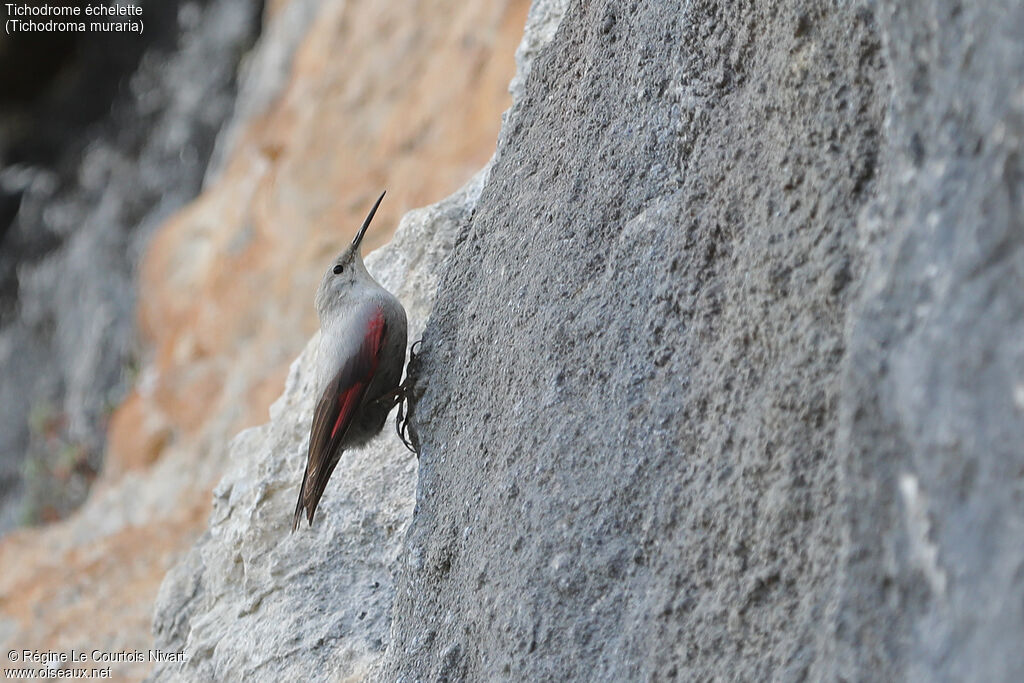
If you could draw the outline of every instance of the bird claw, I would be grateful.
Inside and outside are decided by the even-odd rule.
[[[414,428],[410,425],[412,412],[409,400],[414,388],[419,369],[419,353],[416,348],[423,343],[421,338],[410,347],[410,357],[405,381],[400,385],[396,391],[399,395],[397,400],[398,410],[396,421],[396,432],[408,450],[419,456],[419,440]]]
[[[409,420],[410,414],[406,412],[405,407],[407,403],[404,397],[399,403],[398,413],[396,419],[396,431],[403,444],[411,452],[419,456],[415,441],[415,435],[411,436]]]

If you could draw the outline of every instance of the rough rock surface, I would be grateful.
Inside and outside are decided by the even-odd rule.
[[[1021,152],[1024,118],[1020,8],[965,9],[953,3],[778,3],[754,8],[713,2],[649,5],[603,2],[550,10],[549,45],[528,30],[520,54],[535,57],[514,81],[518,104],[507,118],[493,167],[447,262],[427,328],[414,409],[421,447],[415,509],[402,548],[386,525],[404,525],[397,502],[346,508],[337,500],[307,563],[287,554],[295,541],[267,536],[290,510],[269,445],[300,454],[304,436],[291,421],[289,405],[309,409],[301,358],[272,424],[235,442],[240,461],[221,487],[210,534],[169,577],[155,623],[161,638],[200,653],[194,672],[215,674],[240,661],[244,638],[215,647],[218,616],[243,612],[258,595],[257,639],[295,656],[263,670],[295,674],[311,663],[339,675],[368,673],[377,680],[961,680],[1019,680],[1024,672],[1019,642],[1024,626],[1021,474],[1024,470],[1024,257]],[[382,453],[373,470],[353,452],[346,489],[360,496],[392,462]],[[360,527],[376,545],[358,556],[338,532],[361,513],[373,518]],[[393,560],[394,598],[369,593],[364,581]],[[300,599],[293,582],[314,605],[282,632],[271,620]],[[373,622],[353,627],[351,598],[371,603]],[[394,616],[388,637],[382,620],[389,603]],[[241,570],[230,562],[231,548],[241,548]]]
[[[1020,680],[1024,673],[1024,488],[1024,214],[1021,155],[1024,138],[1024,10],[1010,2],[969,8],[954,2],[813,3],[632,3],[605,1],[570,6],[550,47],[535,60],[516,119],[507,128],[472,221],[455,245],[426,331],[417,421],[422,444],[416,510],[399,563],[391,646],[385,654],[381,680]]]
[[[153,622],[158,646],[188,652],[189,663],[156,669],[155,679],[362,677],[379,680],[1024,680],[1024,447],[1024,13],[1016,3],[898,2],[599,2],[537,2],[521,47],[515,106],[506,118],[493,164],[452,198],[405,220],[394,241],[369,264],[411,307],[415,327],[426,322],[414,411],[421,448],[418,464],[388,435],[343,459],[313,530],[287,534],[311,408],[310,346],[294,365],[269,424],[236,437],[206,533],[164,581]],[[296,104],[337,82],[327,76],[297,81],[254,128],[238,128],[219,181],[156,242],[143,285],[170,315],[141,314],[158,351],[111,437],[114,473],[81,513],[39,540],[17,535],[0,546],[0,609],[0,641],[75,642],[28,625],[28,615],[72,623],[90,612],[62,611],[44,592],[111,594],[131,577],[144,584],[188,542],[226,452],[226,434],[278,385],[264,373],[293,352],[263,340],[266,319],[300,339],[301,315],[276,302],[240,313],[241,293],[261,285],[271,302],[290,301],[292,267],[236,286],[220,272],[255,274],[285,258],[310,265],[344,237],[289,251],[282,233],[363,209],[329,195],[317,172],[331,166],[304,124],[316,119]],[[353,29],[339,5],[326,4],[295,72],[321,76],[331,37]],[[175,536],[157,561],[126,552],[157,532]],[[355,80],[354,91],[331,102],[372,107],[359,98],[380,79]],[[161,280],[209,298],[179,303],[156,287]],[[117,648],[138,643],[119,632],[104,635]],[[24,564],[32,551],[62,560]],[[424,33],[388,33],[401,45]],[[70,545],[59,532],[96,541]],[[144,566],[133,575],[118,557]],[[134,444],[152,444],[153,460]]]

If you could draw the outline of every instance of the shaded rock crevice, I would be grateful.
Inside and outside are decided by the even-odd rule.
[[[1024,549],[1015,541],[1024,518],[1019,487],[1024,466],[1024,390],[1024,261],[1021,146],[1024,141],[1023,57],[1018,46],[1024,14],[1013,2],[969,8],[952,3],[881,3],[878,12],[892,86],[887,129],[886,163],[876,199],[861,224],[862,239],[870,244],[871,263],[863,278],[864,295],[852,314],[846,383],[841,407],[842,515],[848,529],[843,563],[837,675],[857,679],[897,676],[915,680],[1015,680],[1024,675],[1024,655],[1018,646],[1024,627]]]

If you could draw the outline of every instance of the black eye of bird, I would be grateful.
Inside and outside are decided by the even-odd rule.
[[[333,268],[333,273],[337,275],[337,274],[341,274],[343,271],[343,266],[339,264]]]

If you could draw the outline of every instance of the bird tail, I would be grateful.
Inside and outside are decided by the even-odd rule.
[[[303,479],[300,488],[293,520],[293,525],[291,531],[293,534],[300,524],[300,523],[304,506],[304,493],[308,476],[308,466],[304,473]],[[312,523],[312,514],[310,514],[309,522]]]
[[[300,523],[303,509],[305,509],[309,525],[312,525],[315,513],[333,471],[340,460],[341,452],[331,459],[326,467],[319,470],[312,481],[308,481],[309,467],[307,467],[300,490],[293,520],[292,533],[296,530]]]

